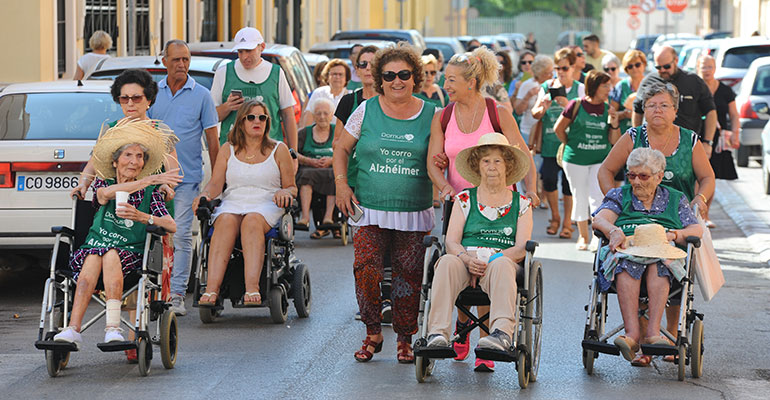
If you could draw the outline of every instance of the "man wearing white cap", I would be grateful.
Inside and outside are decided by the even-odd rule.
[[[269,111],[271,122],[270,137],[276,140],[283,141],[292,149],[297,149],[297,130],[294,110],[295,100],[284,73],[280,67],[262,59],[261,54],[265,47],[264,39],[258,29],[247,27],[238,31],[234,39],[235,45],[231,51],[238,51],[238,60],[221,67],[216,71],[211,89],[211,94],[217,109],[219,119],[222,123],[220,134],[220,144],[224,143],[235,119],[236,111],[246,99],[257,99],[265,103]],[[284,132],[280,128],[283,120]]]

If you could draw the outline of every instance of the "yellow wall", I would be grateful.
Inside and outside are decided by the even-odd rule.
[[[6,0],[0,0],[0,42],[0,54],[4,54],[7,58],[5,62],[0,63],[0,82],[50,81],[56,79],[56,68],[54,31],[55,23],[55,11],[51,2],[47,0],[28,1]]]

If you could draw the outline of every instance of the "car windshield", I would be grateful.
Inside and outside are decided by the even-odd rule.
[[[440,43],[434,42],[429,45],[429,48],[433,48],[439,50],[442,54],[444,58],[444,60],[448,60],[456,53],[451,45]]]
[[[57,93],[10,94],[0,98],[0,140],[93,140],[97,138],[103,123],[115,121],[123,117],[122,111],[119,105],[115,103],[109,93],[88,93],[67,92]]]
[[[753,95],[763,95],[765,96],[770,95],[770,65],[764,66],[757,69],[754,85],[752,92]]]
[[[770,56],[770,45],[763,45],[759,46],[749,46],[733,48],[726,51],[723,58],[722,67],[741,69],[748,69],[752,61],[759,57]]]
[[[188,71],[189,74],[195,81],[208,89],[210,89],[213,83],[214,73],[212,72],[204,72]],[[114,80],[123,70],[106,70],[104,71],[98,71],[90,75],[88,79],[109,80]],[[147,71],[150,73],[154,81],[159,82],[167,76],[166,69],[148,69]]]

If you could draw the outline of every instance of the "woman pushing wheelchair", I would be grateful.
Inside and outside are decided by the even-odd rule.
[[[477,186],[458,193],[452,211],[446,238],[447,254],[439,259],[432,285],[427,347],[448,347],[455,299],[468,286],[479,286],[490,298],[490,314],[491,334],[479,340],[479,348],[503,351],[508,351],[511,346],[511,337],[516,326],[515,315],[517,286],[516,279],[518,264],[526,255],[525,244],[531,238],[532,218],[529,199],[508,188],[514,183],[522,179],[527,173],[530,163],[528,154],[517,147],[511,146],[504,135],[497,133],[489,133],[482,136],[476,145],[462,150],[456,158],[457,171],[464,179]]]

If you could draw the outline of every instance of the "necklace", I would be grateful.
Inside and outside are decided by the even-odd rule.
[[[664,154],[664,157],[667,154],[666,151],[670,142],[671,142],[671,138],[675,135],[672,133],[667,135],[668,137],[664,145],[659,151]],[[650,146],[652,149],[652,146],[650,142]],[[649,141],[649,136],[648,138],[648,143]]]
[[[255,158],[257,155],[258,154],[253,154],[255,155],[249,156],[248,155],[244,158],[247,160],[250,160]]]
[[[472,133],[472,131],[469,131],[462,126],[461,122],[461,118],[459,118],[459,107],[458,110],[458,117],[456,118],[459,129],[460,128],[461,132],[468,134]],[[474,125],[475,127],[475,119],[477,115],[478,109],[476,105],[475,109],[471,123],[471,127],[472,129]]]

